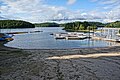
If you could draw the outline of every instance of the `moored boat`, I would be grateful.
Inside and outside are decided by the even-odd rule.
[[[55,39],[65,39],[65,35],[63,34],[62,34],[56,33],[58,34],[53,34],[55,35]]]
[[[70,32],[72,33],[58,33],[54,34],[56,40],[57,39],[61,39],[72,40],[76,39],[74,40],[78,39],[79,40],[88,38],[87,37],[87,35],[82,33]]]
[[[68,40],[79,40],[86,39],[88,37],[86,36],[80,35],[82,36],[69,36],[65,37],[67,41]]]
[[[12,41],[14,39],[12,37],[14,36],[12,34],[0,33],[0,41]]]

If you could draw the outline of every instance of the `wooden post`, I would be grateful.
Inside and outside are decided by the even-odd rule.
[[[89,28],[89,39],[90,37],[90,26],[88,26]]]

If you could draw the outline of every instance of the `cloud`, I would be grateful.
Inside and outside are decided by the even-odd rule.
[[[95,15],[101,17],[103,23],[104,22],[112,22],[118,20],[120,20],[120,0],[92,0],[90,1],[97,3],[95,4],[99,4],[97,5],[101,7],[98,8],[103,10],[101,11],[99,10],[93,14],[97,14]],[[101,14],[101,15],[100,16],[100,14]]]
[[[97,3],[100,3],[98,4],[104,6],[104,8],[109,9],[115,8],[119,6],[120,8],[120,0],[96,0]],[[93,1],[94,0],[92,0],[92,1]]]
[[[2,5],[0,9],[1,13],[1,15],[6,16],[13,16],[13,14],[15,19],[15,16],[17,20],[18,18],[21,19],[26,20],[32,22],[44,21],[49,19],[54,18],[63,17],[59,15],[61,14],[59,13],[63,10],[65,10],[65,9],[64,7],[60,7],[50,6],[43,4],[43,0],[2,0],[4,4],[5,4],[7,5]]]
[[[0,20],[7,20],[7,18],[3,18],[5,17],[0,16]]]
[[[80,20],[85,21],[83,20],[92,21],[101,21],[105,22],[106,20],[106,22],[111,21],[120,20],[120,15],[119,17],[120,13],[120,1],[118,0],[92,0],[93,2],[94,4],[94,2],[99,5],[100,5],[104,6],[99,8],[104,10],[102,11],[98,10],[84,11],[76,10],[72,11],[68,9],[68,8],[64,6],[65,7],[61,6],[54,6],[46,4],[45,4],[44,0],[1,0],[2,4],[0,6],[0,13],[1,11],[0,15],[3,17],[10,19],[20,19],[31,22],[35,23],[36,22],[54,21],[71,21]],[[68,0],[68,2],[67,4],[71,5],[75,3],[78,0]],[[104,9],[105,7],[105,11]],[[109,1],[111,2],[108,2]]]
[[[74,4],[77,0],[68,0],[67,4],[70,5]]]
[[[74,19],[75,20],[76,18],[80,18],[77,16],[81,16],[80,13],[75,11],[76,12],[73,12],[64,7],[58,6],[59,7],[54,6],[51,6],[44,4],[43,0],[23,0],[25,1],[21,0],[2,0],[4,4],[5,4],[7,5],[2,5],[1,8],[1,12],[3,16],[8,17],[10,18],[8,19],[20,19],[32,22],[42,22],[52,20],[70,20]],[[73,1],[70,0],[69,2],[71,3],[75,2],[75,0]]]
[[[113,4],[119,2],[120,2],[120,0],[99,0],[101,4],[106,4],[104,5],[109,4]]]

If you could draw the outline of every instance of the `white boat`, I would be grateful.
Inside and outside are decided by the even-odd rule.
[[[65,40],[74,39],[72,40],[77,39],[83,39],[87,38],[86,34],[74,32],[70,32],[72,33],[57,33],[53,35],[55,35],[55,39],[67,39]]]
[[[56,33],[58,34],[53,34],[55,35],[55,39],[65,39],[65,35],[60,34]]]
[[[65,36],[55,36],[55,39],[65,39]]]
[[[74,40],[78,39],[76,40],[85,39],[88,37],[86,36],[80,35],[82,36],[68,36],[64,38],[67,40],[73,40],[76,39]]]

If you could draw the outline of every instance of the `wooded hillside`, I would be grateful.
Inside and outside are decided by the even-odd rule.
[[[0,28],[34,28],[35,27],[34,24],[33,24],[29,22],[18,20],[0,20]]]
[[[115,21],[117,22],[108,23],[106,26],[106,27],[113,28],[120,28],[120,21]]]

